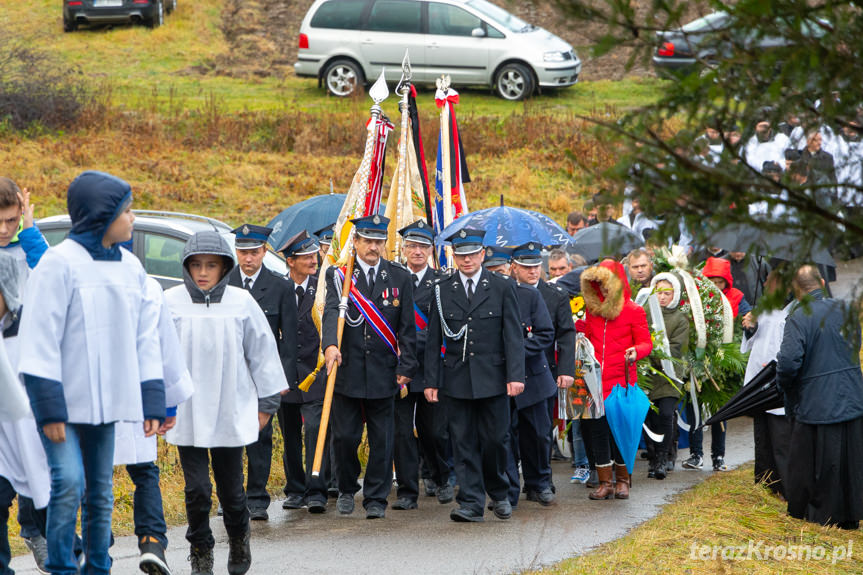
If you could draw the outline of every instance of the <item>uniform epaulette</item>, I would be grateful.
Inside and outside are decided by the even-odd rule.
[[[399,268],[406,271],[409,271],[407,267],[403,264],[399,262],[396,261],[388,260],[394,267]]]

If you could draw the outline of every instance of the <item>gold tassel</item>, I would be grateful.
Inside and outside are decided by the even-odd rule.
[[[318,374],[323,367],[325,363],[325,359],[323,354],[319,352],[318,361],[315,370],[306,377],[298,386],[299,389],[304,392],[308,392],[311,386],[315,380]]]

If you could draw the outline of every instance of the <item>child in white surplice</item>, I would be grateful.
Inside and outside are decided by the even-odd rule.
[[[249,516],[243,484],[243,447],[257,440],[259,431],[280,406],[280,394],[288,389],[275,340],[264,313],[248,291],[228,284],[228,274],[234,265],[231,248],[219,233],[206,231],[191,236],[185,247],[183,258],[185,284],[165,291],[165,300],[172,312],[183,352],[195,386],[193,397],[178,407],[176,427],[167,432],[166,439],[177,446],[185,480],[185,493],[192,574],[212,574],[214,538],[209,523],[212,489],[209,472],[211,463],[230,544],[228,574],[235,575],[246,573],[251,565],[249,541]]]

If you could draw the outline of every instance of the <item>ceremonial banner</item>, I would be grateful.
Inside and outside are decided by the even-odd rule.
[[[456,119],[454,106],[459,100],[458,93],[449,87],[448,76],[437,80],[438,88],[435,95],[436,104],[440,109],[440,128],[436,169],[434,224],[435,233],[439,234],[446,226],[469,211],[463,184],[470,181],[467,166]],[[441,247],[438,254],[438,259],[441,269],[449,266],[448,248]]]

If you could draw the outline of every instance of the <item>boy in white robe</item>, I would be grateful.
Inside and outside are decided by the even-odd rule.
[[[29,277],[19,332],[20,344],[19,374],[23,378],[51,471],[51,494],[47,520],[48,571],[61,575],[76,575],[80,570],[73,552],[77,512],[83,503],[88,525],[83,534],[86,573],[110,574],[111,559],[108,553],[111,531],[114,422],[121,421],[143,422],[146,434],[155,434],[166,414],[164,388],[153,301],[145,297],[146,273],[135,256],[117,245],[131,238],[134,217],[130,208],[132,197],[129,183],[108,174],[88,170],[77,177],[68,188],[67,205],[72,222],[70,237],[47,251]]]
[[[211,501],[210,464],[215,479],[230,547],[227,567],[229,575],[241,575],[248,571],[251,564],[249,515],[243,483],[243,447],[257,440],[260,431],[280,406],[280,394],[288,389],[276,343],[263,311],[248,291],[228,284],[228,273],[234,266],[232,251],[223,237],[215,231],[197,232],[187,241],[183,258],[185,284],[165,291],[165,299],[172,312],[183,352],[195,386],[194,396],[178,407],[176,426],[167,432],[166,439],[177,446],[185,480],[185,500],[188,524],[186,537],[190,544],[192,575],[211,575],[213,571],[213,549],[215,542],[209,523]]]
[[[48,504],[50,483],[47,463],[35,423],[30,412],[28,399],[14,369],[17,364],[18,349],[17,340],[18,319],[21,305],[21,290],[24,280],[16,258],[0,250],[0,335],[0,391],[4,400],[0,409],[0,574],[8,575],[14,572],[8,567],[11,558],[7,528],[9,509],[16,495],[19,495],[19,506],[26,497],[31,505],[44,509]],[[38,524],[33,527],[34,533],[44,540],[44,521],[41,532]]]
[[[140,423],[118,422],[115,426],[114,466],[124,465],[129,476],[135,486],[133,501],[134,528],[140,550],[139,569],[152,575],[171,575],[165,555],[168,544],[167,531],[159,482],[159,469],[155,462],[157,455],[157,440],[155,436],[146,437]],[[166,419],[157,433],[162,436],[175,425],[177,406],[191,397],[194,387],[182,354],[171,314],[164,300],[161,286],[155,279],[147,277],[148,296],[158,303],[158,331],[165,383]]]

